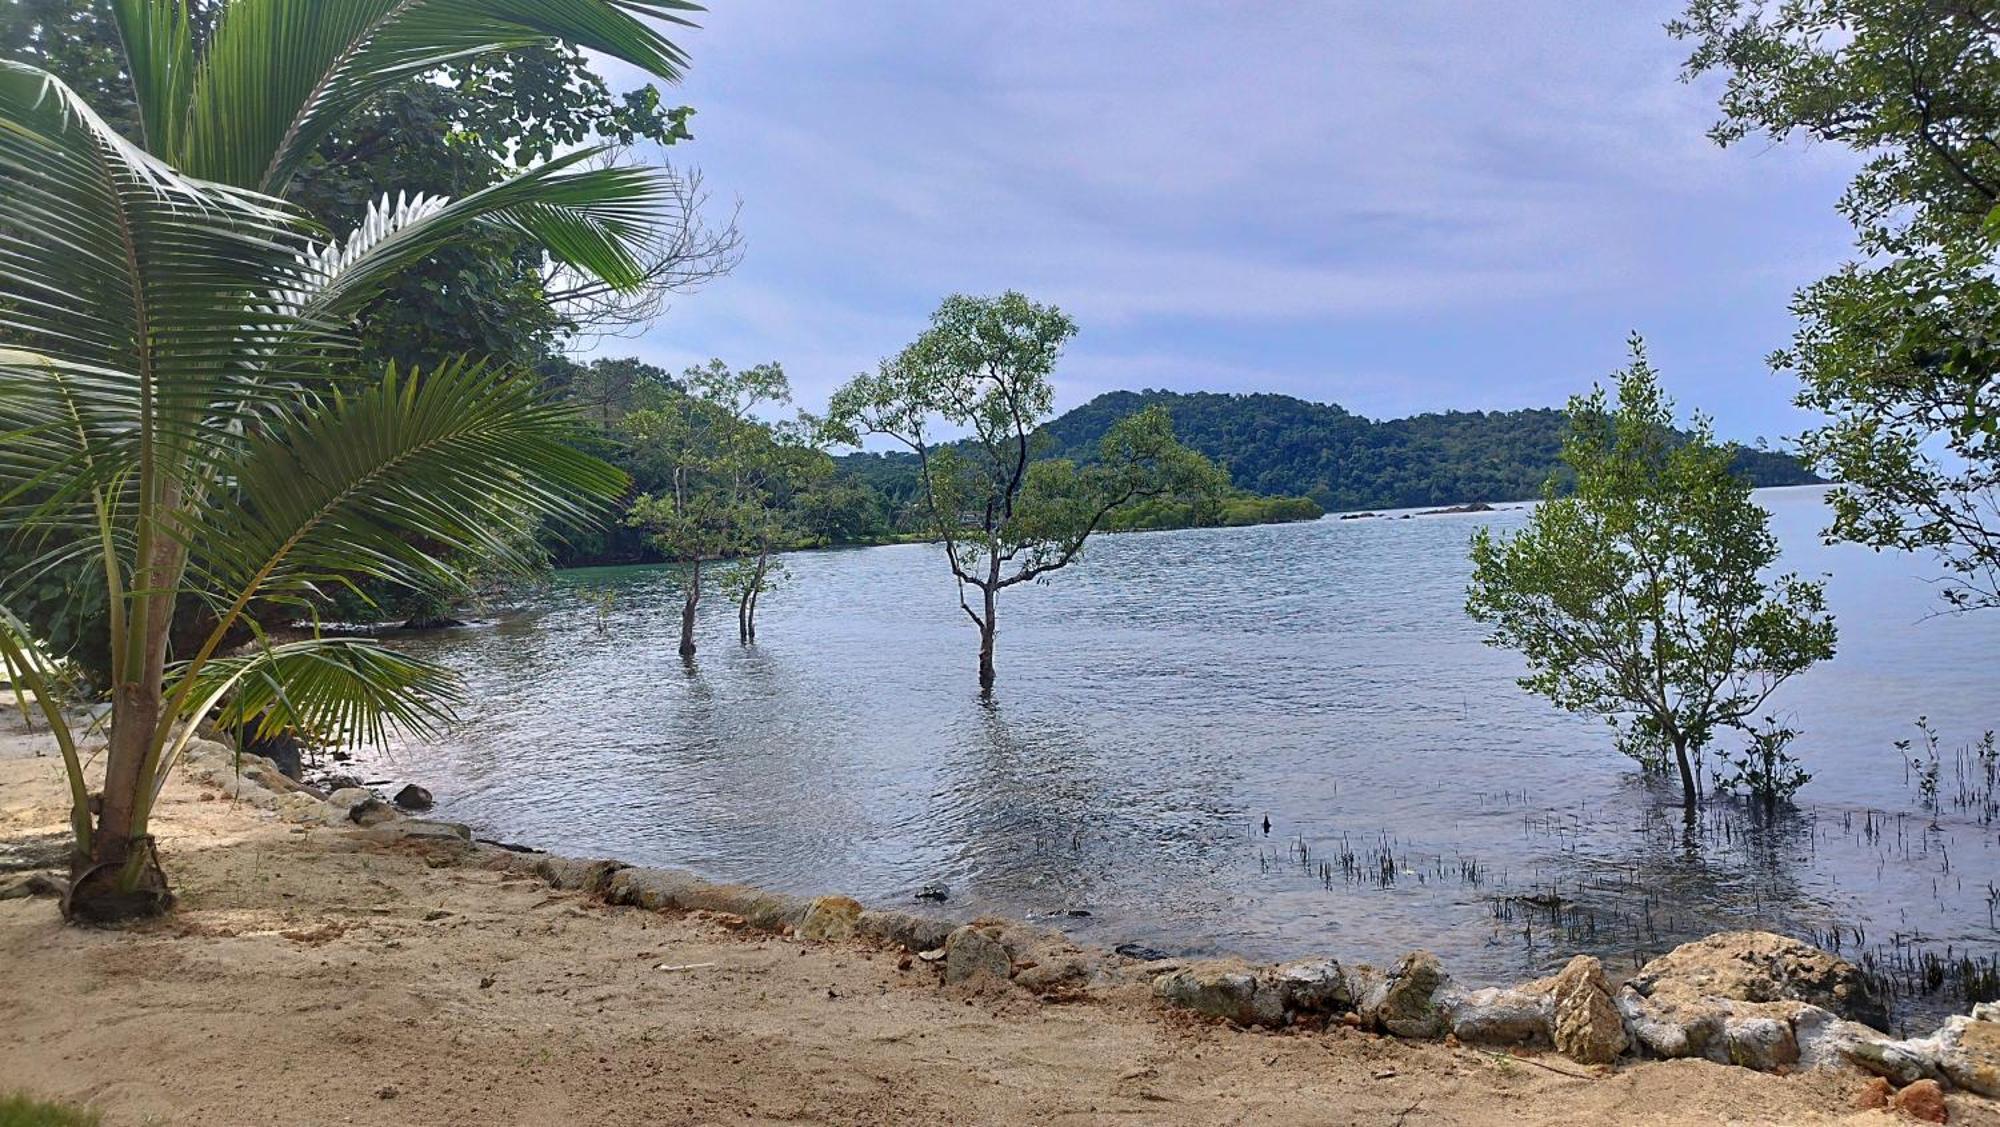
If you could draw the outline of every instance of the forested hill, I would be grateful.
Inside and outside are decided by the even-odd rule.
[[[1047,423],[1043,430],[1053,441],[1048,454],[1084,459],[1113,421],[1156,403],[1170,410],[1178,438],[1228,468],[1236,486],[1259,494],[1308,496],[1330,510],[1411,507],[1530,499],[1539,495],[1543,483],[1556,468],[1567,420],[1559,409],[1526,409],[1502,412],[1449,412],[1376,422],[1338,407],[1275,394],[1177,393],[1151,390],[1110,392]],[[1809,484],[1820,480],[1790,455],[1740,448],[1735,468],[1758,486]]]

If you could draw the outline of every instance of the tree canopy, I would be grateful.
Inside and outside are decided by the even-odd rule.
[[[1800,324],[1791,346],[1774,355],[1772,364],[1801,378],[1800,405],[1827,418],[1803,437],[1802,451],[1844,485],[1833,494],[1833,535],[1875,547],[1934,551],[1947,569],[1946,599],[1958,608],[2000,605],[2000,323],[2000,286],[1994,279],[2000,170],[2000,17],[1989,4],[1962,0],[1695,0],[1670,30],[1695,45],[1685,68],[1690,78],[1718,71],[1726,79],[1713,138],[1726,145],[1759,135],[1778,142],[1797,137],[1849,147],[1865,159],[1838,205],[1855,229],[1858,260],[1799,291],[1793,305]]]
[[[1572,400],[1562,457],[1576,488],[1566,496],[1551,488],[1522,531],[1504,536],[1483,528],[1474,535],[1467,613],[1490,628],[1487,643],[1519,651],[1529,666],[1520,684],[1566,710],[1602,716],[1617,730],[1619,748],[1651,771],[1677,770],[1690,813],[1696,801],[1701,754],[1722,728],[1747,729],[1780,683],[1833,654],[1836,628],[1824,608],[1823,584],[1791,575],[1767,576],[1780,551],[1766,512],[1749,497],[1749,485],[1729,472],[1729,452],[1713,441],[1707,421],[1697,416],[1685,442],[1675,433],[1670,406],[1636,338],[1631,365],[1618,375],[1615,404],[1601,386]]]

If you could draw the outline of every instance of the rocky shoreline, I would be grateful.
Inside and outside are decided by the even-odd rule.
[[[1428,952],[1414,951],[1386,970],[1321,958],[1261,966],[1234,959],[1140,959],[1073,942],[1057,931],[991,917],[963,923],[908,912],[869,908],[846,896],[803,897],[708,881],[684,871],[532,852],[476,839],[465,825],[406,816],[359,787],[323,798],[285,777],[269,760],[199,740],[188,751],[187,772],[225,794],[301,824],[346,828],[373,844],[417,851],[438,866],[471,864],[586,894],[604,903],[650,911],[709,914],[725,927],[819,941],[861,940],[900,950],[904,967],[932,966],[943,986],[1069,1002],[1143,984],[1159,1004],[1235,1025],[1271,1029],[1346,1026],[1404,1039],[1490,1047],[1552,1050],[1582,1064],[1604,1066],[1630,1059],[1700,1059],[1774,1074],[1847,1065],[1881,1078],[1880,1098],[1921,1105],[1942,1085],[2000,1098],[2000,1003],[1982,1004],[1922,1037],[1895,1039],[1882,1032],[1889,1015],[1858,968],[1842,958],[1788,937],[1758,932],[1721,933],[1683,945],[1614,984],[1594,957],[1579,954],[1553,976],[1510,986],[1465,989]]]

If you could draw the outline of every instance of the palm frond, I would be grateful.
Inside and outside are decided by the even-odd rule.
[[[642,284],[646,274],[631,250],[661,222],[660,208],[672,198],[672,184],[656,170],[628,167],[580,168],[597,151],[588,149],[556,160],[462,199],[449,202],[428,196],[384,198],[371,206],[365,222],[344,240],[312,248],[302,259],[296,286],[280,295],[280,312],[314,323],[333,323],[359,309],[389,278],[457,238],[468,228],[485,223],[517,231],[540,243],[560,263],[622,289]]]
[[[256,648],[245,655],[211,659],[200,668],[186,699],[196,702],[216,701],[215,722],[227,729],[247,727],[262,737],[293,730],[313,742],[337,746],[382,745],[394,731],[427,737],[452,720],[462,694],[454,675],[442,666],[367,641],[350,639],[307,639]]]
[[[569,408],[545,402],[533,376],[461,361],[424,373],[391,371],[366,390],[305,402],[294,412],[270,419],[227,472],[235,488],[204,520],[202,542],[190,545],[209,585],[238,595],[238,604],[303,590],[337,576],[359,575],[408,586],[459,582],[438,561],[455,552],[525,569],[534,563],[508,533],[511,525],[489,519],[494,508],[571,525],[587,519],[624,489],[624,474],[567,444],[574,425]]]
[[[179,152],[186,127],[195,67],[194,38],[189,0],[113,0],[112,12],[121,40],[147,146],[155,153]]]
[[[199,67],[192,97],[187,143],[175,158],[190,173],[229,184],[280,193],[319,141],[372,95],[460,59],[556,39],[607,54],[669,81],[679,78],[687,57],[647,21],[691,26],[685,14],[701,9],[684,0],[234,0],[223,8]]]

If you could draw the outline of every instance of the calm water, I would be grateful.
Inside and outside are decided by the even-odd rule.
[[[567,572],[536,611],[401,643],[462,669],[471,689],[462,724],[438,744],[398,747],[376,775],[420,779],[440,796],[439,814],[552,850],[692,868],[713,877],[901,905],[929,881],[951,886],[951,913],[994,910],[1052,920],[1095,941],[1273,957],[1319,952],[1380,961],[1424,945],[1470,981],[1508,979],[1582,947],[1624,962],[1718,927],[1760,924],[1889,953],[1897,939],[1984,955],[1996,950],[2000,836],[1976,813],[1957,810],[1953,750],[2000,721],[1993,667],[2000,615],[1939,617],[1923,559],[1820,545],[1821,493],[1808,489],[1760,492],[1787,547],[1786,567],[1827,574],[1842,633],[1839,658],[1798,680],[1777,703],[1805,731],[1796,748],[1814,773],[1796,816],[1762,826],[1727,801],[1713,806],[1692,842],[1681,833],[1675,799],[1643,784],[1597,722],[1562,714],[1516,688],[1517,658],[1485,647],[1461,608],[1468,535],[1481,522],[1514,527],[1522,512],[1102,537],[1056,582],[1003,595],[999,690],[989,705],[975,692],[975,642],[937,548],[904,546],[792,555],[788,585],[765,597],[757,646],[737,645],[733,608],[719,597],[704,603],[703,651],[690,668],[675,655],[679,572],[668,567]],[[1943,733],[1945,812],[1934,832],[1893,746],[1923,714]],[[616,588],[608,634],[584,589]]]

